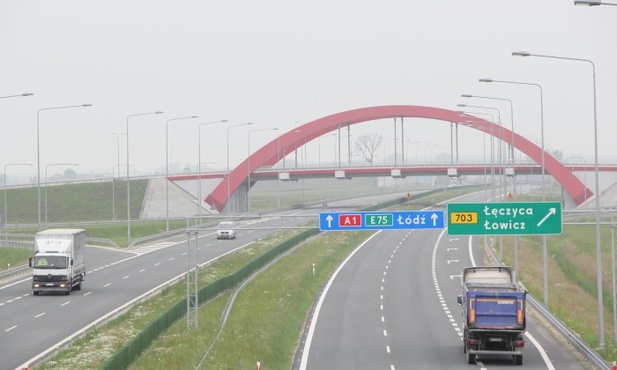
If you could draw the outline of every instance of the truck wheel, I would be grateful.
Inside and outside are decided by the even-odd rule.
[[[80,277],[79,283],[75,285],[74,289],[78,291],[80,291],[82,286],[82,281],[83,281]]]
[[[474,354],[467,353],[467,360],[468,364],[476,364],[476,355]]]
[[[33,291],[33,295],[36,296],[38,296],[40,292],[37,291]]]
[[[514,361],[515,365],[522,365],[523,361],[523,355],[514,355]]]
[[[70,295],[71,291],[71,290],[70,286],[68,290],[64,292],[66,296],[67,295]]]

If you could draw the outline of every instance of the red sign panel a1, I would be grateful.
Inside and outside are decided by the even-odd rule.
[[[340,214],[338,217],[339,227],[357,227],[362,226],[362,218],[361,214]]]

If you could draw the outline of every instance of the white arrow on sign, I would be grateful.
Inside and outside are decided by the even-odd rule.
[[[330,215],[329,214],[326,218],[326,220],[328,223],[328,228],[331,228],[332,226],[333,217]]]
[[[538,227],[542,225],[550,216],[556,214],[556,208],[552,207],[553,208],[549,208],[549,212],[539,221],[537,225]]]
[[[437,221],[439,217],[436,213],[432,213],[434,214],[431,214],[431,218],[433,222],[433,226],[436,226],[437,222]]]

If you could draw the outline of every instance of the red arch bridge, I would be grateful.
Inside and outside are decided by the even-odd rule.
[[[271,180],[296,180],[304,178],[335,178],[344,179],[363,176],[390,176],[395,177],[451,175],[449,176],[480,175],[494,171],[499,175],[504,170],[506,175],[541,174],[542,149],[524,137],[501,126],[475,116],[441,108],[406,105],[390,105],[355,109],[327,116],[305,124],[281,135],[257,150],[229,173],[171,176],[167,178],[192,194],[190,182],[202,187],[202,183],[216,184],[208,186],[204,201],[209,208],[222,212],[237,212],[246,210],[248,190],[258,181]],[[406,164],[391,166],[349,167],[301,169],[274,169],[274,166],[288,154],[306,145],[313,140],[330,133],[355,124],[389,118],[400,118],[401,132],[404,132],[404,118],[415,118],[434,119],[437,123],[446,122],[451,123],[451,136],[462,125],[486,133],[507,144],[523,153],[537,163],[503,168],[484,165],[462,165],[455,163],[438,166],[418,166]],[[572,172],[579,171],[594,171],[596,167],[587,165],[564,165],[546,151],[544,151],[544,165],[545,173],[551,176],[563,187],[566,197],[566,206],[577,207],[593,197],[593,192]],[[598,169],[604,171],[617,171],[617,166],[603,166]]]

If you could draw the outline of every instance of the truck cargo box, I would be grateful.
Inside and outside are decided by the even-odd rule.
[[[511,355],[515,364],[521,365],[523,360],[524,334],[526,327],[526,298],[527,292],[516,283],[515,271],[508,267],[499,266],[495,267],[488,266],[486,267],[471,267],[463,269],[461,276],[463,294],[457,297],[457,301],[461,307],[461,311],[463,319],[463,343],[468,363],[472,364],[476,362],[476,355]]]

